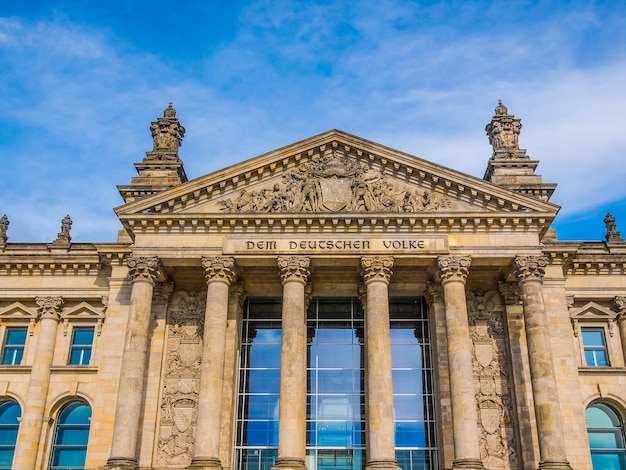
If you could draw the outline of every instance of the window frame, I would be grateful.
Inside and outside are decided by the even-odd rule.
[[[585,325],[580,327],[580,339],[582,346],[582,354],[585,367],[611,367],[611,355],[610,355],[606,332],[606,328],[601,325],[592,325],[594,326]],[[602,346],[600,346],[585,344],[585,332],[589,332],[592,331],[601,332]],[[597,352],[603,352],[606,360],[606,364],[598,364],[597,357]],[[588,351],[592,353],[594,363],[590,364],[587,358]]]
[[[87,459],[93,412],[92,406],[84,400],[78,397],[71,397],[73,398],[65,402],[60,406],[56,415],[50,448],[49,458],[46,470],[84,470],[86,467]],[[65,464],[59,465],[53,465],[56,456],[59,450],[71,448],[84,450],[85,459],[82,466],[70,465]],[[56,440],[60,437],[59,428],[62,432],[67,429],[73,429],[74,431],[82,428],[88,430],[84,444],[58,444]],[[83,423],[79,424],[61,422],[65,414],[70,407],[76,408],[79,406],[86,406],[89,410],[88,424]]]
[[[626,470],[626,438],[624,426],[624,419],[621,413],[613,406],[603,401],[596,401],[588,405],[585,410],[586,435],[588,440],[590,456],[593,469],[593,455],[617,455],[622,467],[615,470]],[[618,422],[618,426],[606,427],[595,427],[591,428],[588,426],[589,422],[587,418],[587,413],[592,407],[599,408],[612,421],[612,415]],[[592,441],[590,438],[590,431],[596,435],[603,433],[608,435],[619,436],[621,446],[611,447],[592,447]],[[607,414],[606,410],[610,411]]]
[[[96,325],[80,324],[72,325],[71,331],[70,342],[68,350],[67,365],[70,366],[76,366],[83,367],[91,365],[93,360],[94,345],[96,337]],[[77,331],[85,331],[90,329],[92,337],[90,344],[76,344],[75,341]],[[80,361],[76,363],[72,363],[73,352],[77,350],[81,351],[80,357]],[[84,351],[89,351],[89,357],[87,362],[83,362]]]
[[[23,365],[24,360],[25,358],[26,346],[28,342],[29,332],[29,327],[22,325],[10,325],[3,328],[2,342],[2,346],[0,354],[0,365],[14,367]],[[6,344],[11,332],[15,332],[19,330],[24,332],[24,340],[22,344]],[[13,357],[11,362],[5,362],[5,357],[8,350],[13,351]],[[15,362],[15,357],[18,351],[22,351],[19,358],[19,362]]]
[[[620,348],[626,345],[619,345],[620,354],[617,354],[618,349],[619,335],[615,338],[616,323],[618,314],[609,308],[593,301],[587,302],[583,305],[579,307],[574,306],[576,302],[573,296],[568,296],[570,318],[572,325],[574,335],[574,339],[579,351],[579,367],[589,369],[597,369],[613,367],[623,367],[624,363],[623,355]],[[588,328],[593,329],[602,329],[606,355],[607,359],[607,365],[601,365],[587,364],[586,353],[587,348],[583,339],[583,330]]]
[[[22,416],[22,407],[17,401],[10,399],[3,399],[0,403],[0,409],[6,405],[11,404],[19,409],[19,414],[17,418],[17,423],[4,423],[0,422],[0,433],[7,430],[14,431],[15,435],[15,441],[12,446],[8,444],[0,444],[0,450],[8,450],[12,449],[13,455],[11,465],[7,466],[0,465],[0,470],[10,470],[12,466],[15,456],[15,450],[17,442],[18,433],[19,433],[20,420]]]

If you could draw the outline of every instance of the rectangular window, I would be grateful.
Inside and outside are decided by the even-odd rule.
[[[94,333],[94,327],[78,327],[73,329],[71,348],[70,346],[69,363],[71,365],[89,365],[91,356]]]
[[[8,327],[6,330],[2,354],[2,365],[20,365],[22,361],[24,350],[27,334],[27,327]]]
[[[607,348],[605,338],[604,329],[600,328],[582,327],[582,338],[586,365],[592,367],[610,366],[609,361]]]

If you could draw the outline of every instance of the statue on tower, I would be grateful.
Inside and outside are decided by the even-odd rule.
[[[178,159],[178,148],[182,145],[182,141],[185,133],[185,129],[176,117],[176,110],[172,107],[172,103],[169,103],[169,107],[164,110],[164,116],[157,119],[157,122],[152,122],[150,128],[154,143],[152,155],[154,159],[163,160],[173,160]]]
[[[519,149],[518,137],[522,126],[520,119],[515,119],[513,115],[508,114],[508,110],[506,106],[505,107],[500,99],[495,109],[495,114],[490,122],[485,129],[489,138],[489,141],[493,148],[493,158],[517,158],[525,156],[525,151]]]
[[[10,223],[5,213],[0,219],[0,247],[2,247],[6,246],[6,242],[8,241],[7,231]]]

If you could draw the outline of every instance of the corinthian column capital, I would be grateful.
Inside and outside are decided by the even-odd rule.
[[[216,257],[208,257],[202,258],[202,266],[204,270],[204,274],[207,284],[211,282],[220,281],[229,285],[236,280],[236,271],[234,258],[230,257],[222,257],[218,256]]]
[[[516,256],[513,261],[512,268],[513,273],[517,280],[521,283],[529,281],[537,281],[542,282],[545,273],[545,269],[548,264],[548,258],[544,256],[527,255],[529,256]]]
[[[156,257],[132,257],[127,259],[127,265],[129,269],[129,273],[133,281],[146,281],[154,285],[158,279],[162,278],[163,274],[163,268],[158,258]]]
[[[64,302],[61,296],[54,297],[52,296],[48,296],[46,297],[36,297],[36,302],[38,315],[40,319],[45,318],[50,318],[58,321],[60,317],[59,316],[61,310]]]
[[[465,284],[469,272],[469,268],[471,264],[471,257],[455,256],[441,256],[437,258],[437,272],[443,284],[452,281],[457,281]]]
[[[299,282],[304,285],[306,285],[310,273],[309,269],[310,263],[310,258],[302,256],[287,256],[283,257],[278,257],[278,265],[280,272],[282,284],[293,281]]]
[[[365,285],[373,281],[382,281],[388,284],[393,273],[392,269],[394,261],[394,257],[371,256],[373,257],[362,257],[361,260],[362,274]]]
[[[626,297],[616,296],[613,300],[613,304],[617,312],[620,316],[620,318],[622,318],[626,317]]]

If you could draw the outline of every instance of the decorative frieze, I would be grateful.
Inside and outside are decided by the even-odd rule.
[[[512,266],[513,274],[520,283],[528,281],[535,281],[542,282],[545,274],[545,270],[548,264],[548,260],[547,256],[541,255],[542,256],[529,255],[527,256],[516,256]]]
[[[468,316],[473,347],[473,372],[480,430],[480,456],[485,468],[492,469],[520,469],[520,463],[517,440],[512,415],[512,400],[504,324],[504,308],[496,291],[468,293]]]
[[[453,256],[441,256],[437,258],[437,271],[442,283],[453,281],[465,283],[469,272],[469,268],[471,264],[471,257]]]
[[[382,171],[375,171],[362,161],[348,157],[340,146],[327,146],[321,154],[313,157],[309,161],[300,163],[297,168],[284,174],[282,184],[276,183],[269,187],[254,191],[242,190],[237,197],[220,201],[223,211],[229,213],[238,213],[341,212],[428,212],[450,207],[453,203],[450,199],[429,190],[421,188],[417,189],[396,183],[386,177]]]
[[[310,258],[299,256],[290,256],[286,257],[278,257],[278,265],[280,272],[282,284],[283,283],[294,281],[300,282],[305,285],[310,274],[309,270],[310,262]]]
[[[154,285],[157,280],[163,275],[163,268],[158,258],[156,257],[145,257],[132,257],[128,258],[127,263],[129,270],[129,274],[134,282],[137,281],[147,281]]]
[[[374,257],[361,257],[361,263],[363,280],[365,285],[373,281],[382,281],[388,284],[393,273],[392,269],[394,261],[393,257],[372,256]]]

